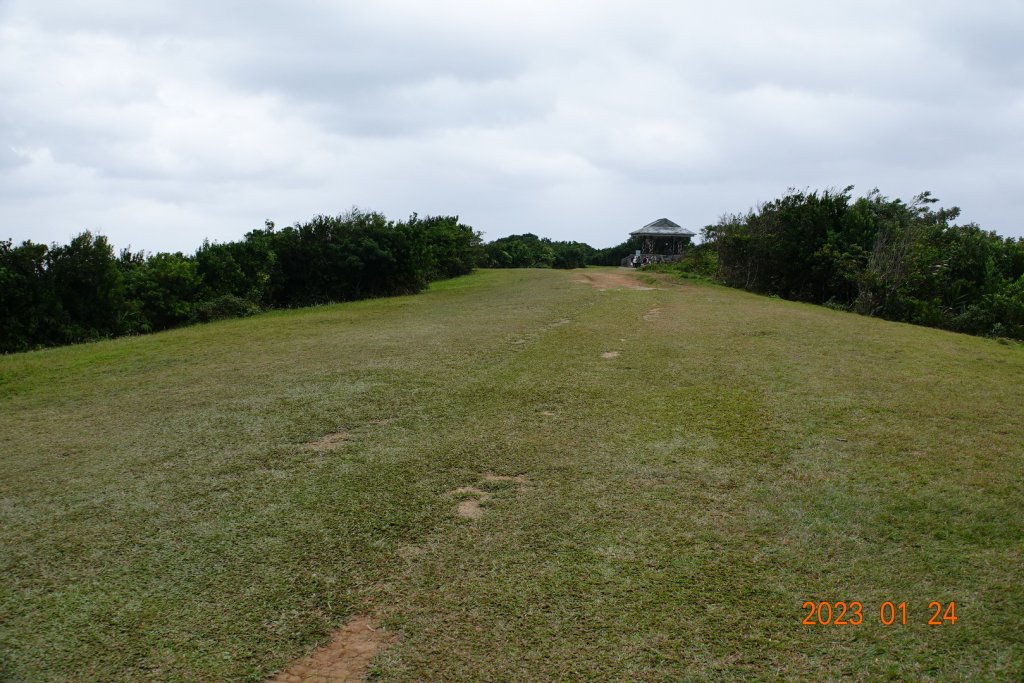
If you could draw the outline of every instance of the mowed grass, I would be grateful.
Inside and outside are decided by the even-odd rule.
[[[573,281],[581,272],[487,271],[437,285],[423,295],[269,314],[153,335],[0,358],[0,680],[261,680],[311,649],[353,614],[373,613],[400,638],[370,669],[381,680],[587,680],[660,681],[722,679],[1021,680],[1024,669],[1024,348],[663,278],[651,290],[597,289]],[[861,626],[804,626],[804,601],[861,601]],[[454,514],[464,485],[491,492],[479,520]],[[929,627],[930,601],[957,602],[957,623]],[[879,606],[907,602],[907,625],[879,623]],[[334,447],[314,448],[307,443],[343,431]],[[486,475],[523,475],[525,482],[487,480]]]

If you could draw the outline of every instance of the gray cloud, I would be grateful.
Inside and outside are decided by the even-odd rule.
[[[501,8],[458,0],[325,3],[313,0],[265,6],[239,2],[77,3],[10,0],[0,10],[0,220],[14,239],[63,240],[82,228],[102,229],[119,246],[191,250],[204,238],[233,239],[269,218],[285,223],[357,205],[400,217],[410,213],[457,213],[493,238],[519,230],[606,245],[621,241],[628,230],[664,214],[695,229],[794,187],[875,187],[905,199],[924,189],[964,209],[964,218],[1005,234],[1023,235],[1020,160],[1024,154],[1024,59],[1017,43],[1024,26],[1024,8],[1018,2],[777,2],[686,3],[528,0]]]

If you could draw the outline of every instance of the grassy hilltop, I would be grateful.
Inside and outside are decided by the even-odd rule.
[[[261,680],[324,641],[353,614],[373,614],[396,639],[370,669],[381,680],[693,680],[738,678],[948,680],[1024,678],[1024,348],[698,284],[601,269],[488,271],[432,285],[426,294],[267,314],[147,336],[0,357],[0,680]],[[804,601],[861,601],[861,626],[805,626]],[[931,601],[956,602],[957,623],[928,626]],[[907,624],[882,625],[879,607],[907,602]],[[480,506],[474,518],[455,513],[462,503]]]

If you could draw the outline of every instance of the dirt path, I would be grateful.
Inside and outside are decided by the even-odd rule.
[[[595,270],[589,270],[579,274],[572,281],[590,285],[596,289],[602,290],[621,288],[637,290],[650,290],[655,288],[642,285],[628,270],[623,269],[619,271]]]
[[[363,680],[372,658],[392,642],[390,634],[377,628],[369,616],[357,616],[350,620],[334,636],[332,641],[277,674],[267,683],[349,683]]]

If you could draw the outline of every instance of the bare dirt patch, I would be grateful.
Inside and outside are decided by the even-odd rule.
[[[379,628],[371,617],[364,615],[354,617],[335,633],[331,642],[294,663],[271,679],[268,683],[344,683],[362,681],[374,656],[383,650],[394,641],[394,636]]]
[[[596,271],[578,274],[572,281],[583,284],[588,284],[601,291],[611,289],[650,290],[654,287],[645,286],[626,271],[619,272],[609,271]]]
[[[410,560],[420,558],[427,554],[427,548],[416,545],[409,545],[401,547],[396,551],[399,557],[406,560]]]
[[[462,517],[472,519],[476,519],[482,516],[483,512],[481,503],[491,498],[491,494],[475,487],[467,487],[456,488],[452,493],[456,495],[464,496],[468,495],[473,497],[460,501],[456,509],[457,513]]]
[[[457,507],[457,512],[462,518],[477,519],[482,516],[483,512],[479,499],[468,499],[470,500],[461,501]]]
[[[602,358],[609,359],[615,358],[620,355],[620,351],[608,351],[601,354]]]
[[[474,486],[465,486],[452,490],[449,495],[457,496],[462,498],[457,505],[456,512],[460,517],[471,519],[477,519],[483,516],[484,510],[482,504],[496,495],[501,495],[500,491],[496,494]],[[481,476],[481,482],[499,483],[510,482],[517,484],[516,488],[520,493],[527,488],[529,481],[525,474],[511,475],[502,475],[489,472]]]
[[[339,431],[339,432],[327,434],[315,440],[305,443],[306,446],[313,449],[322,450],[334,448],[339,446],[347,441],[350,434],[346,431]]]

